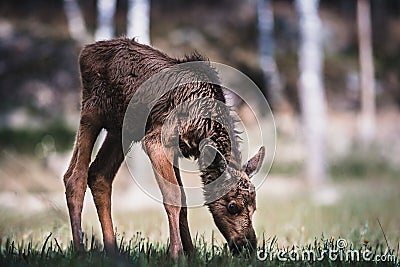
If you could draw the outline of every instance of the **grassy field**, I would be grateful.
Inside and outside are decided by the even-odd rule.
[[[377,183],[372,180],[363,180],[362,184],[350,182],[339,184],[349,192],[334,204],[318,206],[305,192],[298,192],[294,195],[285,199],[276,196],[260,195],[258,209],[255,218],[255,226],[258,237],[258,251],[267,251],[269,256],[263,261],[255,256],[250,258],[230,256],[218,231],[213,224],[210,216],[205,208],[191,209],[189,218],[196,245],[196,254],[190,259],[183,257],[179,260],[179,264],[184,266],[223,265],[241,266],[246,265],[268,266],[273,265],[287,265],[289,264],[276,258],[281,249],[288,252],[295,250],[301,255],[302,251],[312,249],[320,259],[322,249],[337,249],[338,240],[346,240],[347,244],[346,249],[370,250],[375,255],[387,255],[388,245],[391,255],[399,256],[399,215],[397,206],[400,200],[398,182],[394,180]],[[0,210],[1,245],[0,250],[0,266],[110,266],[116,264],[123,266],[131,264],[150,265],[175,265],[174,261],[168,257],[167,221],[161,208],[157,210],[124,212],[117,210],[114,215],[120,252],[122,256],[116,259],[107,258],[103,253],[96,218],[87,211],[84,225],[85,235],[86,255],[78,255],[73,252],[70,245],[68,218],[65,212],[56,209],[24,214],[5,209]],[[316,266],[335,265],[350,265],[351,261],[333,261],[326,257],[323,261],[290,261],[292,265],[308,265],[312,263]],[[372,262],[360,261],[359,266],[369,266]],[[370,193],[366,193],[365,188],[369,188]]]
[[[340,162],[331,169],[332,179],[327,186],[316,191],[310,191],[304,184],[302,179],[287,171],[283,165],[275,164],[271,174],[257,193],[257,211],[254,218],[254,225],[258,238],[258,255],[249,256],[232,257],[225,246],[225,242],[214,224],[208,211],[205,207],[189,209],[189,221],[193,238],[196,245],[196,254],[190,258],[183,256],[176,263],[168,255],[168,233],[167,220],[162,205],[144,195],[140,199],[150,205],[144,206],[138,201],[132,201],[128,206],[120,190],[133,182],[121,177],[117,178],[113,203],[113,215],[121,257],[115,258],[106,257],[102,251],[101,235],[92,200],[88,190],[84,210],[83,223],[86,251],[84,255],[74,253],[71,248],[71,238],[66,206],[64,202],[62,181],[45,172],[40,172],[41,168],[27,160],[20,159],[19,165],[12,165],[9,161],[0,168],[2,175],[0,201],[0,266],[124,266],[137,265],[152,266],[156,265],[167,266],[223,266],[301,266],[344,266],[399,265],[400,217],[398,206],[400,202],[400,182],[398,170],[377,162],[369,161],[358,160],[354,158]],[[302,257],[308,253],[316,257],[311,260]],[[359,258],[345,258],[353,255],[357,249]],[[35,203],[48,203],[39,209]],[[360,174],[359,169],[367,168],[368,172]],[[333,255],[323,254],[324,251],[333,251]],[[367,259],[362,258],[363,253],[367,253]],[[119,176],[125,175],[123,169]]]
[[[17,243],[8,239],[2,242],[0,262],[1,266],[130,266],[134,265],[147,266],[255,266],[346,266],[366,266],[377,265],[398,266],[398,251],[393,250],[387,251],[381,243],[373,247],[365,242],[363,246],[351,247],[351,253],[340,244],[344,239],[316,239],[311,243],[304,244],[303,246],[279,247],[276,237],[267,240],[263,239],[257,251],[257,256],[244,254],[232,257],[226,246],[222,247],[214,244],[212,240],[208,243],[202,238],[195,240],[196,250],[193,256],[182,256],[176,260],[172,259],[168,254],[168,247],[162,243],[151,243],[145,238],[138,234],[128,241],[122,238],[119,241],[119,256],[107,257],[98,245],[95,238],[85,239],[86,253],[75,253],[70,245],[64,250],[57,241],[50,233],[42,245],[31,241],[27,243]]]

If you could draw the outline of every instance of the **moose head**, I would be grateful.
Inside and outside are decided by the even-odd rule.
[[[256,247],[256,237],[252,222],[252,218],[256,208],[256,193],[255,188],[250,179],[260,170],[265,154],[265,148],[261,147],[256,155],[254,156],[240,169],[225,164],[226,168],[224,173],[220,176],[221,181],[211,189],[205,189],[205,193],[206,201],[212,199],[221,194],[221,190],[226,190],[227,185],[231,189],[221,197],[213,201],[206,204],[211,212],[216,225],[226,240],[233,254],[238,254],[245,248],[252,252]]]

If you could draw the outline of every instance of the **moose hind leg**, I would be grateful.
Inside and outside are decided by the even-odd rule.
[[[78,152],[78,140],[76,140],[73,151],[69,166],[67,170],[64,175],[64,181],[68,181],[68,180],[71,176],[76,164]]]
[[[101,225],[103,236],[103,240],[105,249],[108,254],[115,254],[117,251],[116,243],[111,214],[111,203],[112,183],[116,173],[118,170],[124,158],[123,155],[121,140],[118,136],[114,136],[108,133],[106,138],[95,159],[89,169],[88,183],[91,190]]]
[[[84,197],[87,185],[88,169],[94,144],[101,128],[95,124],[93,124],[89,117],[83,116],[81,119],[76,142],[70,165],[64,177],[66,199],[69,212],[74,247],[79,251],[83,250],[81,223],[81,215]]]

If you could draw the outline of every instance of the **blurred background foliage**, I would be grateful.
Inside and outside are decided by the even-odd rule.
[[[77,56],[82,46],[70,38],[62,0],[33,0],[29,1],[15,0],[5,0],[0,3],[0,130],[2,137],[15,133],[21,128],[33,129],[59,126],[72,136],[77,125],[76,118],[79,111],[80,84],[77,65]],[[152,45],[176,56],[180,56],[191,53],[194,49],[207,56],[210,60],[224,63],[240,69],[249,76],[268,94],[259,65],[257,40],[258,36],[256,1],[223,0],[219,1],[185,1],[173,0],[161,1],[153,0],[151,4],[150,21],[150,32]],[[323,45],[325,54],[324,69],[324,80],[328,107],[331,112],[356,112],[360,107],[358,79],[358,55],[356,19],[356,1],[335,1],[323,0],[320,4],[320,14],[323,25]],[[398,110],[400,103],[400,64],[400,33],[398,26],[400,22],[400,3],[395,0],[371,0],[374,57],[376,80],[376,97],[378,111],[391,108]],[[297,89],[298,76],[297,51],[299,43],[299,28],[293,1],[273,1],[274,25],[275,57],[283,87],[283,93],[289,104],[286,108],[295,114],[299,112],[299,103]],[[93,35],[97,25],[96,0],[79,1],[88,31]],[[114,20],[116,37],[126,35],[126,16],[127,0],[118,0]],[[0,146],[12,149],[19,146],[16,138],[2,138]],[[57,147],[65,150],[71,142],[72,138],[59,138],[55,136],[56,143],[67,142]],[[37,142],[36,137],[30,142]],[[30,137],[21,133],[26,138]]]

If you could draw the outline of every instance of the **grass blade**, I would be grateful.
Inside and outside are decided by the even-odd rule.
[[[41,252],[41,257],[40,257],[42,260],[45,253],[45,249],[48,241],[52,235],[52,232],[50,232],[50,233],[45,240],[44,244],[43,244]]]

